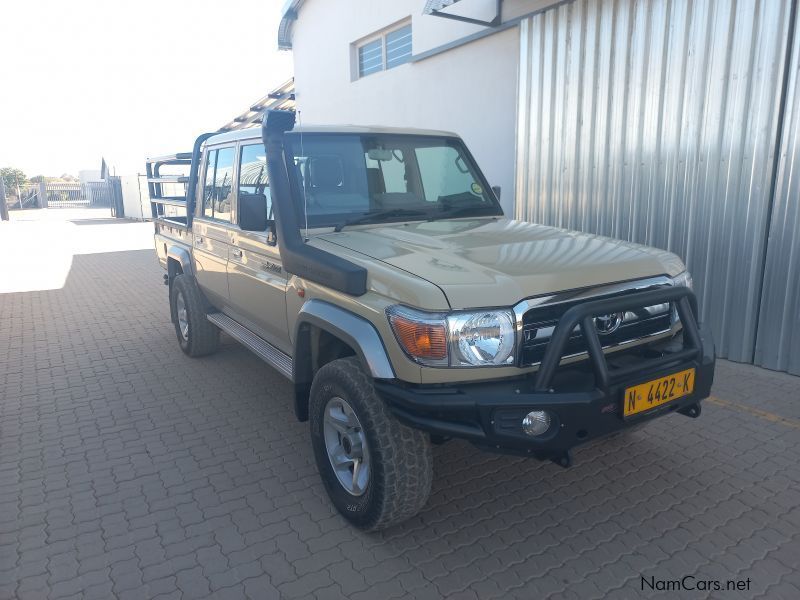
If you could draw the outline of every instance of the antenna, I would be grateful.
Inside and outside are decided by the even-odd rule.
[[[303,138],[301,111],[297,110],[298,123],[299,127],[300,149],[301,155],[305,163],[305,173],[303,173],[301,169],[303,194],[304,212],[305,225],[304,240],[307,242],[309,238],[308,235],[308,223],[307,200],[307,179],[309,175],[309,166],[307,158],[304,151]]]

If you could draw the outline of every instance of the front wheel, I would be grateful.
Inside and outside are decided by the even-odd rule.
[[[320,368],[311,387],[309,411],[312,444],[318,469],[327,492],[336,508],[348,521],[365,530],[380,530],[418,514],[429,497],[433,475],[431,446],[428,437],[420,431],[405,426],[396,419],[375,392],[371,381],[363,371],[357,358],[351,357],[333,361]]]

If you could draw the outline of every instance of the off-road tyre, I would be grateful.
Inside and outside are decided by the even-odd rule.
[[[336,508],[347,520],[360,529],[371,531],[381,530],[401,522],[417,514],[427,502],[430,493],[433,475],[433,462],[431,445],[427,434],[404,425],[393,416],[384,401],[377,396],[371,380],[362,369],[360,362],[355,356],[331,361],[318,371],[312,383],[309,404],[311,438],[317,466],[328,495]],[[329,400],[337,397],[344,399],[352,408],[365,433],[371,463],[368,483],[362,495],[354,496],[343,487],[335,473],[328,455],[323,432],[325,408]]]
[[[198,357],[208,355],[216,352],[219,346],[219,329],[208,321],[204,300],[196,284],[192,278],[184,274],[179,274],[175,278],[170,289],[170,308],[177,338],[184,353],[192,357]],[[178,307],[181,297],[184,302],[188,324],[188,334],[184,336],[178,316]]]

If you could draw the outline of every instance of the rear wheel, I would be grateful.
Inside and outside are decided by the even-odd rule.
[[[363,371],[357,358],[350,357],[333,361],[319,369],[312,384],[309,409],[312,444],[318,469],[328,494],[338,511],[357,527],[368,530],[379,530],[403,521],[419,512],[429,497],[432,480],[432,453],[428,436],[399,422],[375,393],[371,380]]]
[[[170,291],[171,310],[176,333],[181,348],[188,356],[197,357],[210,354],[217,350],[219,343],[219,329],[208,321],[202,296],[193,279],[183,274],[175,276]]]

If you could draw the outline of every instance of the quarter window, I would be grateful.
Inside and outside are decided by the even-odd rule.
[[[383,70],[387,70],[403,64],[410,61],[412,54],[412,30],[411,23],[387,32],[357,47],[358,69],[358,78]]]
[[[203,215],[208,218],[213,218],[213,205],[214,183],[214,175],[216,166],[217,154],[218,150],[213,150],[208,153],[207,158],[204,186],[203,205]]]

